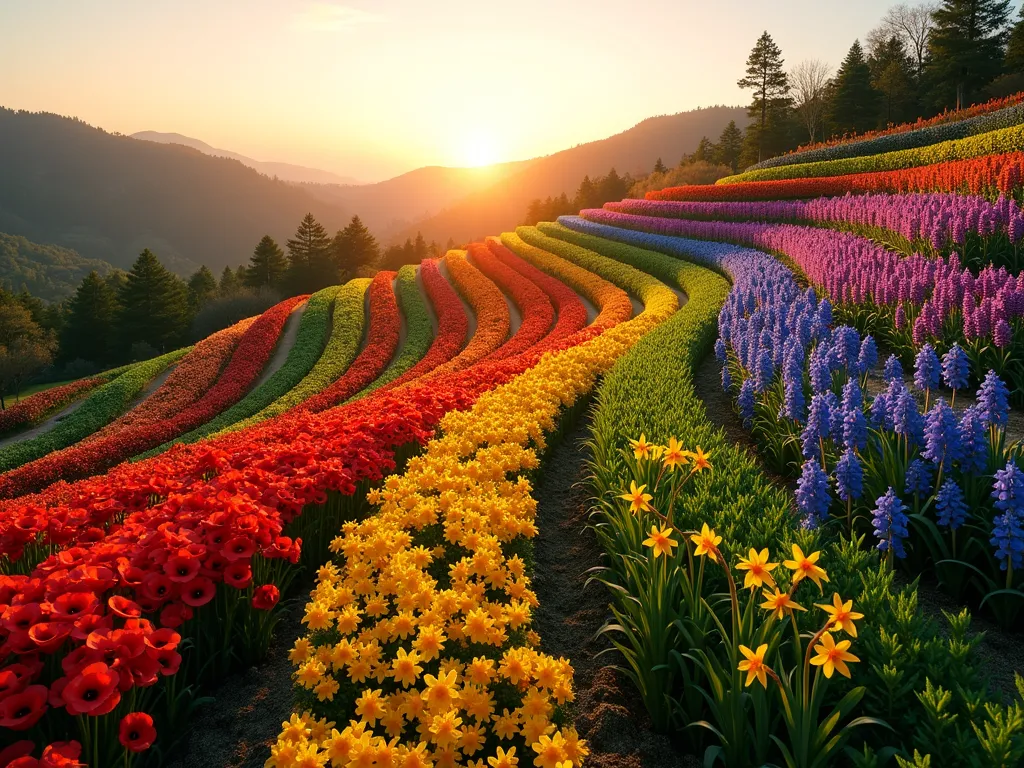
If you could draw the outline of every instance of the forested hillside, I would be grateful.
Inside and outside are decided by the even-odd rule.
[[[24,290],[46,301],[56,301],[69,296],[88,273],[95,270],[101,275],[107,275],[114,267],[104,260],[85,258],[75,251],[57,246],[36,243],[20,236],[14,236],[0,232],[0,287],[13,292]]]

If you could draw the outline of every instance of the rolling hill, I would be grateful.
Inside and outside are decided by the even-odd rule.
[[[48,301],[58,301],[71,295],[89,272],[94,270],[103,276],[115,269],[106,261],[85,258],[75,251],[58,246],[35,243],[23,237],[0,233],[0,287],[13,292],[19,292],[24,287],[33,295]]]

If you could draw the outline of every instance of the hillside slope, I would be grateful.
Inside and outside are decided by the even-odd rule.
[[[703,135],[715,140],[731,119],[743,128],[749,122],[744,108],[718,106],[670,115],[648,118],[630,129],[608,138],[580,145],[536,160],[520,171],[503,179],[500,183],[479,191],[438,214],[407,228],[394,239],[400,241],[420,231],[426,239],[444,242],[452,236],[458,243],[481,237],[488,232],[503,231],[520,224],[531,200],[565,192],[571,195],[585,175],[603,175],[614,166],[620,174],[648,172],[660,156],[668,166],[676,163],[683,154],[693,151]]]
[[[23,237],[0,233],[0,287],[17,293],[25,287],[33,295],[48,301],[58,301],[72,295],[84,277],[93,270],[104,276],[114,269],[112,265],[102,260],[85,258],[75,251],[58,246],[35,243]]]

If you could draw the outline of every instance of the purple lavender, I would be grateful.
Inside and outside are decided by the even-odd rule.
[[[968,510],[962,489],[952,478],[947,478],[943,483],[936,497],[935,503],[938,516],[937,522],[941,526],[956,530],[962,525],[966,519]]]
[[[889,487],[885,495],[876,499],[876,507],[873,513],[873,520],[874,532],[879,541],[877,548],[884,552],[890,552],[897,558],[903,559],[906,555],[903,545],[903,540],[907,537],[909,520],[906,514],[906,508],[893,489]]]
[[[995,555],[1000,564],[1001,570],[1006,570],[1008,566],[1018,570],[1024,563],[1024,531],[1021,526],[1024,521],[1024,475],[1013,460],[1006,464],[1005,468],[996,472],[992,495],[995,500],[994,505],[999,514],[993,519],[993,535],[989,543],[995,548]]]
[[[827,519],[830,502],[828,477],[816,460],[811,459],[804,462],[796,493],[797,505],[802,517],[802,527],[810,529],[816,528]]]

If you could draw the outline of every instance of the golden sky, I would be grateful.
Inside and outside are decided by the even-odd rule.
[[[646,117],[720,103],[741,104],[748,99],[736,86],[751,46],[764,28],[772,33],[790,64],[813,56],[837,65],[855,36],[864,36],[889,4],[884,0],[543,0],[349,0],[345,2],[275,0],[1,0],[0,106],[76,116],[109,131],[128,133],[144,130],[178,132],[257,159],[299,163],[366,180],[380,180],[423,165],[476,165],[541,155],[623,131]]]

